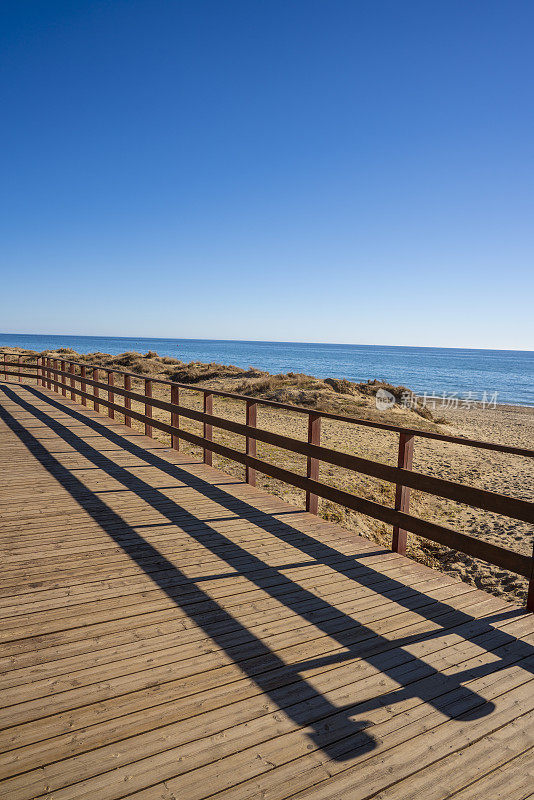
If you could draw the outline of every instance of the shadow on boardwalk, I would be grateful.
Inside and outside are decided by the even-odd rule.
[[[493,712],[494,705],[461,683],[499,670],[499,658],[453,675],[443,675],[438,692],[419,688],[416,678],[436,671],[404,649],[413,642],[441,636],[446,629],[463,625],[463,635],[484,649],[487,635],[495,630],[490,622],[518,616],[523,612],[512,609],[481,621],[432,598],[348,556],[259,509],[132,442],[104,425],[30,386],[18,387],[16,392],[4,385],[2,393],[21,409],[40,421],[83,457],[118,482],[229,565],[232,575],[241,574],[271,597],[313,625],[345,649],[334,654],[289,665],[201,588],[202,581],[226,576],[208,575],[190,579],[93,492],[7,410],[0,406],[0,416],[34,456],[92,518],[175,604],[182,609],[297,726],[308,728],[308,737],[332,759],[340,761],[374,749],[375,742],[364,719],[352,719],[378,706],[387,705],[416,696],[446,715],[472,721]],[[356,614],[352,617],[306,589],[217,530],[120,465],[38,405],[34,401],[42,401],[90,429],[117,446],[201,494],[295,548],[353,581],[356,586],[368,586],[375,592],[439,625],[438,631],[389,640],[359,622]],[[306,669],[337,664],[347,659],[361,658],[398,682],[403,679],[399,667],[405,657],[411,664],[405,686],[356,706],[336,707],[299,674]],[[518,661],[534,653],[534,649],[499,629],[497,642],[490,636],[488,650],[508,645],[506,663],[510,663],[510,646]],[[451,690],[460,702],[460,713],[451,713]],[[393,648],[401,658],[390,658]]]

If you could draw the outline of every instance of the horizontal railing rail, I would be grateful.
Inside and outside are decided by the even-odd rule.
[[[62,362],[69,365],[82,366],[89,370],[96,369],[106,372],[111,371],[115,374],[143,380],[149,379],[153,383],[176,387],[203,393],[207,391],[214,397],[221,397],[243,401],[253,401],[259,405],[291,411],[304,415],[312,413],[319,413],[322,418],[361,426],[410,435],[499,452],[529,457],[534,457],[534,449],[529,449],[463,437],[457,437],[417,428],[411,428],[324,411],[317,412],[303,407],[266,399],[204,387],[193,384],[177,382],[155,377],[150,377],[137,373],[121,370],[113,367],[84,363],[61,358]]]
[[[4,353],[4,361],[0,365],[0,374],[24,378],[33,377],[42,385],[74,400],[79,397],[83,405],[90,401],[97,412],[103,405],[111,418],[120,413],[129,427],[133,419],[144,424],[146,435],[152,435],[154,428],[170,435],[172,447],[178,450],[180,439],[204,449],[204,463],[210,464],[214,453],[245,466],[247,482],[255,486],[257,471],[306,491],[306,509],[316,514],[320,497],[393,526],[393,550],[405,554],[407,531],[526,577],[529,581],[527,607],[534,611],[534,551],[532,557],[420,518],[409,513],[410,493],[412,489],[529,523],[534,522],[534,503],[525,500],[419,473],[412,469],[414,440],[418,436],[532,458],[534,450],[473,440],[318,411],[201,386],[174,382],[102,366],[82,363],[63,358],[39,357],[36,363],[10,362]],[[391,466],[320,445],[320,422],[322,418],[381,429],[400,434],[397,467]],[[320,462],[329,464],[394,484],[396,488],[395,507],[391,508],[318,481]],[[256,406],[266,406],[308,415],[308,442],[257,427]],[[256,457],[256,441],[306,457],[307,471],[306,477]],[[213,414],[213,396],[235,399],[246,403],[246,424]],[[245,437],[246,453],[213,440],[213,427]],[[204,401],[203,412],[180,404],[180,389],[202,393]],[[170,402],[152,396],[152,383],[168,385],[172,389]],[[203,424],[203,436],[197,435],[180,427],[180,416]],[[170,413],[170,424],[153,417],[152,408]],[[131,378],[144,382],[144,394],[131,390]],[[144,413],[131,409],[132,401],[144,405]],[[123,375],[124,386],[116,385],[115,375]],[[107,381],[99,380],[101,371],[107,374]],[[115,401],[116,395],[124,399],[124,406]],[[33,374],[21,372],[21,368],[34,370]]]

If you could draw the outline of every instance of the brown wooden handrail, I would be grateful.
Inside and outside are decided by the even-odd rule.
[[[464,437],[457,437],[421,429],[394,425],[331,412],[319,411],[276,401],[214,389],[193,384],[182,383],[154,377],[148,379],[155,383],[182,388],[191,391],[195,391],[203,393],[208,392],[215,396],[244,401],[252,400],[259,405],[271,407],[306,415],[318,413],[322,418],[399,433],[456,444],[516,455],[534,458],[534,449],[523,448]],[[112,368],[95,364],[95,365],[62,359],[67,364],[73,364],[77,366],[107,371]],[[142,381],[147,379],[146,375],[113,368],[115,374],[132,377]]]
[[[406,469],[394,467],[269,431],[163,400],[121,388],[115,385],[113,389],[114,393],[132,400],[215,427],[262,442],[321,461],[393,483],[399,484],[431,494],[528,522],[534,522],[534,504],[524,500],[426,475]],[[95,387],[107,390],[109,384],[85,378],[85,383]],[[124,407],[111,403],[110,409],[124,412]],[[143,421],[149,416],[151,425],[156,426],[152,416],[144,414]],[[99,398],[99,404],[109,405],[103,399]],[[71,372],[59,373],[71,377]],[[211,441],[210,437],[204,437],[207,441]],[[58,380],[57,385],[63,386]],[[320,411],[313,414],[320,415]]]
[[[534,457],[534,451],[400,427],[278,403],[208,388],[147,377],[142,375],[61,359],[61,370],[57,360],[41,356],[36,364],[20,366],[36,369],[37,382],[66,396],[68,384],[71,398],[80,397],[82,404],[92,400],[96,411],[103,405],[112,418],[115,412],[123,414],[127,425],[134,419],[144,424],[146,434],[151,436],[154,428],[170,434],[172,446],[178,449],[180,438],[203,449],[205,463],[210,464],[213,452],[246,466],[246,480],[254,486],[256,471],[305,490],[307,510],[317,514],[317,499],[321,497],[394,526],[393,550],[405,553],[407,531],[455,549],[517,573],[529,579],[528,609],[534,610],[534,555],[530,557],[422,519],[409,513],[409,491],[413,489],[527,522],[534,523],[534,503],[505,495],[414,472],[411,468],[414,438],[421,436],[530,457]],[[320,421],[322,417],[380,428],[400,433],[398,466],[394,467],[320,446]],[[395,508],[389,508],[318,481],[321,461],[396,484]],[[258,428],[256,422],[257,404],[276,407],[309,415],[308,442]],[[307,475],[302,476],[256,457],[256,441],[303,455],[307,460]],[[246,423],[240,423],[213,414],[213,395],[246,401]],[[246,441],[245,453],[213,441],[213,427],[244,436]],[[204,398],[203,411],[196,411],[179,403],[179,388],[201,392]],[[193,434],[179,427],[180,416],[203,423],[203,437]],[[153,382],[171,385],[171,402],[152,397]],[[152,418],[153,407],[170,413],[171,425]],[[3,373],[20,377],[34,377],[19,371],[19,361],[15,362],[17,370],[10,371],[4,354]],[[145,393],[131,391],[131,376],[144,382]],[[131,409],[131,400],[144,404],[145,414]],[[114,374],[124,375],[124,388],[115,384]],[[100,369],[107,373],[106,383],[98,379]],[[115,402],[115,394],[124,398],[124,406]],[[87,376],[87,369],[92,370],[92,377]],[[74,372],[80,366],[80,376]]]

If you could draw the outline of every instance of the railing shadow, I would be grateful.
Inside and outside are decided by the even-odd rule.
[[[26,398],[5,386],[2,391],[10,400],[39,420],[91,463],[118,481],[159,513],[228,564],[233,573],[246,574],[247,579],[342,646],[345,651],[289,665],[197,585],[208,577],[190,579],[69,470],[8,410],[0,406],[0,416],[32,454],[170,599],[183,610],[297,725],[311,729],[310,738],[332,759],[341,760],[376,747],[365,720],[353,721],[353,714],[409,697],[417,697],[450,717],[448,692],[460,690],[463,701],[461,719],[474,720],[493,712],[494,705],[461,683],[499,669],[499,663],[483,664],[455,675],[443,675],[439,691],[426,689],[424,683],[402,684],[402,674],[393,666],[399,662],[386,655],[393,649],[399,650],[413,642],[441,635],[446,628],[464,626],[466,640],[473,640],[484,649],[484,635],[493,631],[490,620],[479,620],[373,569],[370,565],[356,565],[357,558],[345,556],[334,548],[229,493],[136,444],[92,418],[28,385],[24,387]],[[357,615],[348,615],[290,579],[277,568],[269,565],[153,487],[116,462],[30,400],[40,399],[163,473],[173,477],[242,518],[248,520],[322,564],[406,608],[441,626],[439,631],[389,640],[359,622]],[[362,658],[403,687],[358,706],[336,707],[298,673],[314,667],[332,665],[354,658]],[[534,648],[499,630],[499,645],[517,646],[517,661],[534,654]],[[280,686],[280,675],[295,688],[294,696],[301,700],[313,697],[313,703],[291,705],[287,690]],[[423,665],[428,675],[429,665],[406,651],[406,657],[415,669]],[[350,741],[349,750],[338,747],[338,739]],[[510,617],[519,616],[522,612],[511,610]],[[331,718],[325,729],[324,717]]]

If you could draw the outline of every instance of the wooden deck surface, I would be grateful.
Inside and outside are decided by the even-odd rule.
[[[0,384],[0,456],[2,472],[0,506],[1,578],[0,798],[181,800],[262,798],[422,800],[523,800],[534,793],[534,615],[296,509],[267,494],[39,387]]]

